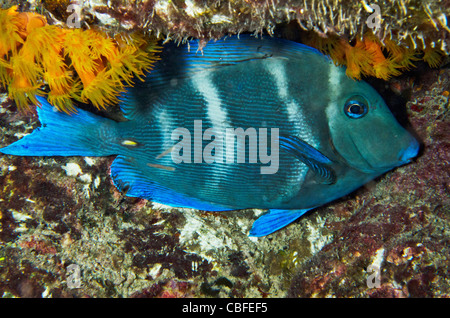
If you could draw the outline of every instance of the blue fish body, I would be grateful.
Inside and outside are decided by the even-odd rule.
[[[130,88],[120,105],[127,121],[117,122],[80,110],[72,117],[56,111],[41,97],[38,115],[43,127],[0,151],[5,154],[28,156],[97,156],[118,155],[111,167],[111,175],[115,185],[128,196],[144,198],[171,206],[217,211],[257,208],[270,210],[256,220],[250,232],[251,236],[263,236],[282,228],[310,210],[347,194],[376,177],[395,167],[409,162],[418,152],[419,144],[395,119],[379,94],[365,82],[348,79],[343,68],[336,67],[331,60],[314,49],[297,43],[274,38],[258,39],[248,36],[240,36],[209,43],[200,54],[196,41],[180,47],[168,46],[153,71],[147,76],[146,81]]]

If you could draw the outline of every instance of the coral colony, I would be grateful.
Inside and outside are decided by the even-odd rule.
[[[34,105],[38,104],[35,95],[46,95],[50,103],[61,111],[74,112],[73,101],[90,102],[97,108],[104,108],[109,105],[117,103],[117,97],[124,89],[125,85],[132,85],[134,76],[142,80],[144,71],[148,71],[156,60],[154,53],[158,50],[155,41],[149,38],[145,38],[137,33],[129,34],[118,34],[113,38],[93,29],[88,30],[63,28],[58,26],[47,24],[45,17],[35,13],[18,12],[16,5],[7,10],[0,10],[0,82],[8,89],[9,97],[15,100],[19,108],[24,110],[29,107],[29,99]],[[41,89],[44,85],[48,85],[48,92],[44,93]]]

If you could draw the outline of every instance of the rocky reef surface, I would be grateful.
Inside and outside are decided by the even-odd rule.
[[[377,81],[373,83],[398,113],[405,112],[412,128],[423,144],[423,150],[415,162],[388,173],[348,196],[318,209],[278,232],[262,238],[249,238],[247,234],[252,222],[262,211],[256,210],[216,213],[164,207],[145,200],[123,197],[113,186],[108,171],[113,158],[54,157],[50,158],[0,156],[0,294],[7,297],[308,297],[449,297],[450,195],[449,178],[450,142],[449,105],[450,69],[433,70],[423,65],[415,71],[387,82]],[[0,113],[0,147],[9,144],[39,125],[35,114],[24,115],[18,112],[12,102],[2,93]]]

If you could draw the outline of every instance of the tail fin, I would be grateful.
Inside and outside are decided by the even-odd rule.
[[[8,146],[0,149],[0,153],[23,156],[104,156],[112,154],[107,144],[103,145],[103,141],[99,137],[99,127],[106,123],[114,123],[113,121],[79,109],[77,113],[70,115],[57,111],[49,104],[45,98],[36,96],[42,106],[37,108],[37,112],[41,123],[41,127],[35,129],[31,134]]]

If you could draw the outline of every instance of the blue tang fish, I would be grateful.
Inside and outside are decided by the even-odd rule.
[[[128,196],[143,198],[175,207],[184,207],[212,211],[221,211],[254,208],[269,210],[255,221],[250,232],[250,236],[264,236],[286,226],[308,211],[347,194],[388,170],[411,161],[418,153],[419,145],[415,138],[399,125],[379,94],[365,82],[352,80],[345,75],[345,69],[334,65],[330,59],[314,49],[291,41],[273,38],[258,39],[250,36],[228,38],[209,44],[200,53],[197,41],[183,46],[167,46],[157,64],[144,83],[137,84],[123,96],[121,107],[126,120],[118,122],[81,110],[72,115],[54,111],[44,98],[38,97],[41,107],[36,109],[42,126],[20,140],[0,150],[4,154],[27,156],[117,156],[111,167],[111,176],[116,187]]]

